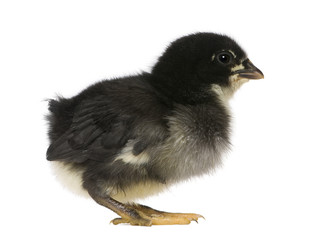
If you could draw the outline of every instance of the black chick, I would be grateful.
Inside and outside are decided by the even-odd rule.
[[[158,211],[143,205],[124,202],[150,195],[180,181],[206,173],[220,164],[222,155],[229,147],[230,114],[228,110],[228,100],[239,87],[250,79],[264,78],[262,72],[253,65],[235,41],[226,36],[210,33],[198,33],[183,37],[173,42],[159,59],[150,73],[99,82],[89,87],[76,96],[68,99],[64,98],[49,101],[49,109],[51,113],[48,117],[50,127],[49,136],[51,143],[47,151],[47,159],[53,162],[61,178],[71,181],[101,205],[106,207],[117,213],[121,217],[113,220],[113,224],[126,223],[134,225],[187,224],[202,216],[197,214],[177,214]]]

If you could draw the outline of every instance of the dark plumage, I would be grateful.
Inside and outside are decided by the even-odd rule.
[[[137,225],[168,224],[186,224],[201,216],[196,214],[185,215],[165,213],[140,205],[120,203],[116,200],[130,200],[152,194],[166,186],[194,176],[206,173],[220,163],[222,154],[229,148],[229,114],[227,102],[237,88],[250,79],[258,79],[263,77],[262,73],[248,60],[244,51],[229,37],[211,33],[198,33],[183,37],[173,42],[159,59],[150,73],[99,82],[89,87],[73,98],[50,100],[49,109],[51,113],[48,117],[50,126],[49,133],[51,144],[47,151],[47,159],[54,162],[55,167],[64,172],[63,177],[70,177],[98,203],[109,208],[119,214],[121,218],[113,220],[113,224],[126,223]]]

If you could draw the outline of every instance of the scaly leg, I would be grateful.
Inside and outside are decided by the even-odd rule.
[[[156,210],[147,206],[136,204],[131,204],[133,205],[128,204],[127,206],[133,207],[138,213],[146,218],[150,219],[153,226],[154,225],[179,225],[190,224],[192,220],[198,222],[199,217],[200,218],[204,218],[204,217],[198,214],[190,213],[172,213]],[[122,218],[118,218],[111,221],[114,224],[125,223],[129,223]]]
[[[188,224],[192,221],[196,221],[200,218],[204,218],[201,215],[188,213],[189,214],[181,213],[171,213],[159,211],[146,206],[135,204],[124,204],[117,201],[108,196],[104,197],[97,196],[92,194],[90,194],[97,203],[110,209],[119,215],[122,218],[117,218],[112,220],[111,222],[116,225],[122,223],[127,223],[133,225],[147,226],[156,225],[167,225],[184,224]]]

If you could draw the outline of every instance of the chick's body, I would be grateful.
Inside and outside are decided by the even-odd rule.
[[[195,105],[172,104],[168,99],[160,97],[156,91],[148,84],[149,75],[144,74],[139,76],[100,82],[90,87],[72,99],[61,99],[57,102],[51,101],[50,108],[55,115],[50,116],[52,124],[51,133],[51,140],[58,144],[52,144],[50,149],[55,152],[51,158],[62,160],[57,163],[68,171],[81,172],[82,183],[98,190],[103,191],[119,200],[134,200],[133,198],[143,197],[143,188],[153,188],[159,191],[168,184],[207,172],[211,168],[220,162],[220,156],[228,145],[228,133],[229,117],[224,106],[214,98],[212,102]],[[127,192],[132,189],[129,197]],[[153,192],[147,190],[148,195]]]
[[[61,98],[50,101],[49,106],[51,113],[48,118],[50,125],[49,135],[51,144],[47,152],[47,159],[54,162],[69,178],[76,176],[76,183],[98,203],[118,213],[122,218],[115,219],[113,223],[129,223],[135,225],[168,224],[185,224],[197,219],[200,215],[178,216],[171,215],[140,205],[125,205],[115,200],[127,201],[152,194],[171,184],[209,171],[220,163],[222,155],[229,146],[229,122],[230,118],[226,102],[229,96],[244,82],[251,78],[261,78],[262,74],[247,58],[245,54],[234,41],[224,36],[207,33],[199,33],[182,38],[173,43],[161,57],[150,73],[104,81],[95,84],[70,99]],[[153,219],[157,212],[164,217],[157,219]]]

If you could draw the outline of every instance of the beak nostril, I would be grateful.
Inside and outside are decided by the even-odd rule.
[[[263,73],[247,58],[247,59],[243,61],[243,63],[244,69],[241,69],[237,71],[235,71],[235,74],[239,74],[240,79],[241,78],[254,79],[263,79],[264,77]]]
[[[252,69],[256,68],[252,62],[248,59],[247,60],[246,64],[247,68]]]

